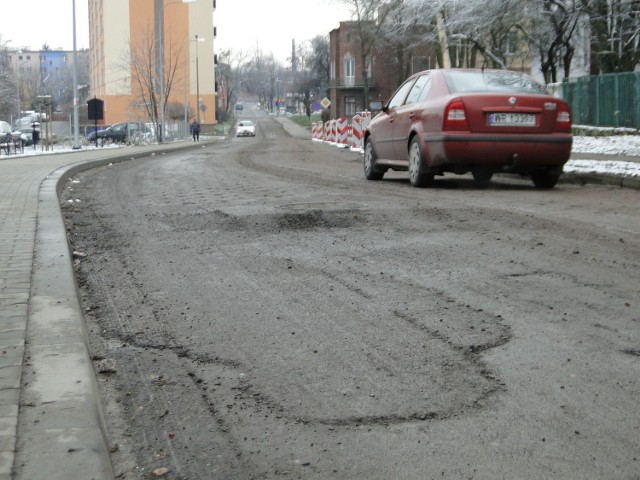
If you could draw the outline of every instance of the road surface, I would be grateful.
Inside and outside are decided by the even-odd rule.
[[[257,138],[231,139],[182,154],[157,156],[98,169],[78,176],[65,192],[63,207],[75,256],[79,287],[104,404],[114,467],[120,478],[141,478],[209,479],[639,479],[640,473],[640,199],[638,191],[604,187],[561,185],[550,191],[537,191],[529,181],[497,176],[488,188],[476,189],[470,176],[444,176],[430,189],[410,188],[406,173],[389,173],[382,182],[366,182],[359,155],[289,136],[273,118],[248,109],[241,114],[258,122]]]

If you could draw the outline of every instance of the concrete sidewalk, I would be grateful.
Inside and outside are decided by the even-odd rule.
[[[0,157],[0,480],[77,479],[114,480],[95,375],[89,355],[82,314],[77,296],[73,268],[58,196],[67,179],[82,171],[110,163],[195,148],[210,148],[215,142],[188,142],[142,147],[110,149],[89,149],[65,154],[24,157]],[[311,140],[310,132],[283,117],[275,117],[276,121],[293,137]]]

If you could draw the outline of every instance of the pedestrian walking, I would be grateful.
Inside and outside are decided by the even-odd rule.
[[[191,126],[191,132],[193,136],[193,140],[194,142],[199,141],[200,127],[201,129],[199,122],[194,118],[192,123]]]
[[[32,141],[34,150],[35,150],[39,141],[40,133],[39,129],[38,131],[39,122],[33,122],[32,125]]]

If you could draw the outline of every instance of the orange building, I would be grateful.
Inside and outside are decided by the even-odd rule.
[[[216,106],[214,48],[215,31],[213,19],[216,1],[208,0],[89,0],[90,68],[91,98],[96,97],[104,101],[104,123],[109,124],[128,121],[150,122],[146,107],[151,88],[157,96],[160,90],[158,80],[160,71],[155,60],[158,43],[156,19],[157,12],[163,13],[164,89],[168,99],[164,117],[166,125],[183,124],[185,113],[188,121],[198,116],[203,126],[216,123]]]

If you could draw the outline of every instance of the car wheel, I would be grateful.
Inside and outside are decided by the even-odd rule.
[[[541,170],[533,173],[532,176],[532,180],[536,188],[541,189],[550,189],[554,187],[558,181],[560,175],[556,173],[551,173],[545,170]]]
[[[364,172],[366,180],[381,180],[384,175],[384,171],[377,170],[376,165],[376,156],[373,147],[372,143],[369,139],[365,139],[364,166]]]
[[[479,187],[486,187],[490,182],[493,176],[494,172],[484,168],[473,169],[472,174],[474,179],[474,183]]]
[[[409,148],[409,178],[412,186],[420,188],[431,186],[433,183],[434,175],[429,173],[425,173],[423,157],[418,137],[414,137]]]

